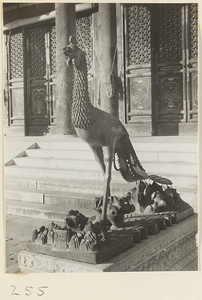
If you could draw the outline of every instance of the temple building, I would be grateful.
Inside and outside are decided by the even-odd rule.
[[[94,4],[86,3],[81,4],[27,3],[4,3],[3,9],[4,15],[4,96],[5,130],[6,135],[29,135],[64,134],[69,132],[70,104],[67,108],[66,121],[62,118],[63,103],[70,101],[66,91],[63,87],[71,80],[61,48],[68,40],[70,34],[75,34],[78,44],[86,53],[88,68],[88,77],[90,98],[94,105],[118,116],[125,125],[131,136],[172,135],[182,135],[197,134],[198,118],[198,4],[192,4]]]

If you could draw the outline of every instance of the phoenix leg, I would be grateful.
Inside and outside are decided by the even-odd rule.
[[[114,157],[114,147],[115,143],[112,143],[112,145],[107,147],[106,148],[105,164],[106,164],[105,180],[104,193],[103,201],[102,214],[102,221],[105,221],[106,217],[107,209],[108,199],[110,195],[110,185],[111,179],[112,165]]]

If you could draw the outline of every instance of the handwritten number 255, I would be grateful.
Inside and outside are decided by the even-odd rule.
[[[32,295],[32,293],[33,287],[31,286],[26,286],[25,289],[25,295],[28,296]],[[46,286],[40,286],[39,288],[38,286],[38,291],[37,296],[43,296],[44,294],[43,288],[44,289],[49,287]],[[12,291],[11,295],[18,296],[21,294],[17,293],[16,288],[16,286],[12,285],[11,284]]]

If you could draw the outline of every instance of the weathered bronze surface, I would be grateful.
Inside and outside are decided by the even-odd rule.
[[[141,164],[129,139],[129,135],[124,126],[118,118],[98,108],[94,107],[90,101],[87,76],[87,65],[84,51],[83,51],[77,46],[77,42],[75,38],[71,36],[69,40],[70,44],[62,50],[67,57],[67,66],[73,66],[74,74],[74,80],[72,98],[72,122],[79,137],[87,143],[88,143],[94,154],[96,159],[100,165],[104,175],[105,183],[102,212],[102,221],[106,219],[108,197],[110,196],[110,185],[112,174],[111,175],[112,164],[114,160],[114,156],[117,154],[119,166],[116,170],[119,170],[126,181],[131,182],[144,179],[151,179],[162,184],[169,185],[173,183],[168,179],[157,176],[147,174]],[[103,154],[103,146],[106,151]]]

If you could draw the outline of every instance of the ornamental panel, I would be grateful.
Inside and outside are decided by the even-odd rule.
[[[46,95],[46,91],[44,87],[40,87],[42,88],[37,87],[32,89],[31,94],[32,102],[31,100],[32,106],[32,116],[36,117],[40,117],[38,116],[40,115],[44,117],[47,116],[47,112]]]
[[[131,102],[131,106],[132,110],[137,110],[141,111],[142,110],[146,110],[150,108],[150,79],[148,78],[132,78],[130,84],[130,90]]]
[[[76,22],[76,37],[78,44],[78,45],[86,54],[87,63],[88,67],[88,70],[90,70],[92,65],[92,52],[91,31],[91,16],[87,17],[85,17],[77,19]],[[56,26],[52,24],[50,33],[51,57],[51,74],[55,74],[56,70]]]
[[[191,98],[189,114],[189,120],[193,122],[197,122],[198,120],[198,75],[196,71],[192,71],[190,75],[191,85]]]
[[[12,89],[12,102],[13,116],[16,117],[20,117],[24,118],[24,92],[22,88],[14,88],[16,89]]]
[[[51,94],[50,109],[50,118],[51,124],[55,122],[55,118],[56,104],[56,86],[54,82],[51,86]]]
[[[193,59],[198,57],[198,4],[190,4],[189,9],[189,17],[190,35],[190,59]]]
[[[182,93],[182,88],[181,90],[182,81],[179,77],[175,76],[171,77],[167,77],[162,78],[160,83],[161,85],[161,89],[160,93],[161,97],[160,102],[160,110],[165,110],[170,109],[168,110],[182,109],[183,103],[182,98],[183,100]]]
[[[10,39],[10,73],[11,79],[15,79],[22,78],[23,76],[23,42],[22,29],[16,29],[11,32]]]
[[[158,6],[158,12],[157,16],[158,16],[157,22],[158,34],[158,52],[159,62],[182,61],[182,5],[167,4],[165,5],[163,4]]]
[[[193,74],[192,79],[192,104],[195,109],[198,109],[198,74]]]
[[[51,75],[55,74],[56,72],[56,26],[54,25],[51,26],[50,37],[50,47],[51,63]]]
[[[91,70],[92,64],[92,59],[91,32],[91,16],[87,17],[85,17],[77,19],[76,22],[76,37],[78,44],[79,47],[86,53],[86,57],[88,69],[88,71]]]
[[[146,64],[151,62],[151,20],[150,5],[127,5],[127,19],[128,45],[128,64],[131,65],[142,64]]]
[[[9,106],[11,107],[9,116],[10,120],[10,125],[14,126],[17,125],[24,125],[24,93],[22,83],[17,82],[15,83],[14,83],[10,90],[10,101]]]
[[[32,28],[29,31],[30,51],[30,75],[34,77],[37,76],[45,76],[46,72],[46,65],[45,38],[45,34],[47,30],[47,26],[40,26]]]

